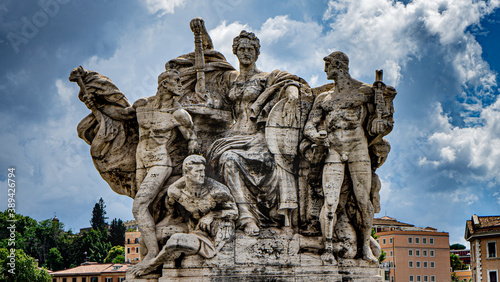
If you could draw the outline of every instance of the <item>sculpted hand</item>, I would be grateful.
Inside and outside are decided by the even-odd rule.
[[[192,19],[190,23],[190,27],[193,32],[198,34],[202,32],[204,25],[204,21],[202,18],[198,17],[193,19]]]
[[[324,146],[328,147],[327,132],[323,130],[321,130],[315,135],[311,137],[312,141],[317,145],[320,146]]]
[[[199,151],[199,145],[197,141],[195,140],[191,140],[190,142],[189,140],[188,146],[188,150],[190,155],[193,154],[197,154]]]
[[[384,132],[385,132],[387,126],[385,121],[379,118],[376,118],[372,123],[372,127],[371,129],[372,133],[377,134],[381,134]]]
[[[87,99],[85,105],[86,103],[86,105],[88,109],[92,109],[95,105],[93,101],[91,100],[93,99]]]
[[[199,222],[199,225],[200,229],[204,231],[209,232],[210,226],[213,220],[213,217],[208,215],[203,217],[202,217]]]

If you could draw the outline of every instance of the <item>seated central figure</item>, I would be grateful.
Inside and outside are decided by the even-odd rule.
[[[293,159],[296,154],[298,139],[286,145],[288,136],[274,136],[274,132],[266,134],[270,118],[275,123],[281,124],[282,128],[298,132],[301,122],[300,99],[305,89],[310,93],[308,84],[298,77],[289,73],[277,70],[270,73],[260,71],[256,66],[260,48],[259,39],[251,32],[242,31],[233,41],[232,49],[239,61],[240,71],[230,71],[225,74],[229,91],[225,98],[231,104],[234,122],[232,127],[223,138],[216,140],[209,149],[208,156],[212,166],[229,188],[237,204],[239,211],[238,225],[249,235],[258,235],[261,226],[271,226],[279,221],[283,226],[291,226],[293,211],[297,209],[297,190],[293,170]]]

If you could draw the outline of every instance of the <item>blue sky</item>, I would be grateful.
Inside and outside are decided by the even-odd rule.
[[[387,215],[418,226],[431,226],[450,233],[450,243],[463,243],[465,221],[473,215],[498,215],[500,211],[500,106],[498,80],[500,57],[498,50],[500,35],[500,1],[430,0],[408,1],[371,0],[307,1],[260,1],[228,0],[201,1],[187,0],[106,1],[60,0],[27,1],[5,0],[0,3],[0,167],[0,186],[5,196],[0,196],[0,209],[7,209],[7,168],[16,167],[16,208],[19,213],[41,220],[57,215],[73,231],[88,226],[93,206],[102,196],[106,204],[109,218],[131,219],[132,200],[114,193],[99,176],[91,161],[88,145],[77,137],[76,126],[89,112],[77,98],[78,86],[67,79],[71,70],[80,65],[108,76],[131,101],[155,94],[157,77],[167,60],[195,49],[188,21],[195,17],[203,16],[215,46],[237,68],[237,60],[231,52],[232,39],[243,29],[255,32],[261,41],[261,53],[257,65],[263,71],[286,70],[305,78],[313,87],[327,83],[322,57],[339,49],[349,55],[351,75],[370,84],[374,79],[376,69],[384,69],[384,80],[398,89],[395,101],[395,129],[387,138],[393,147],[388,160],[378,172],[384,184],[381,191],[382,211],[376,217]]]

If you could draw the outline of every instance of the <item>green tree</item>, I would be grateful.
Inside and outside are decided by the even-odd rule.
[[[97,230],[92,229],[82,234],[82,241],[84,248],[83,253],[87,252],[89,259],[94,262],[103,263],[104,259],[107,255],[112,246],[107,239],[107,235]]]
[[[104,260],[104,263],[123,263],[125,259],[124,257],[125,253],[125,249],[124,246],[113,246]]]
[[[48,253],[46,263],[47,266],[50,270],[55,271],[61,270],[65,268],[64,264],[64,260],[60,252],[57,248],[51,248]]]
[[[462,250],[466,249],[466,246],[457,243],[455,244],[450,245],[450,249],[453,250]]]
[[[95,205],[92,212],[92,217],[90,222],[93,229],[98,230],[106,230],[107,225],[106,218],[107,220],[105,208],[107,208],[106,207],[102,198],[100,198],[99,202],[95,204]]]
[[[462,270],[466,269],[466,265],[460,261],[459,256],[455,254],[450,253],[450,265],[452,269],[452,271],[458,270]]]
[[[24,282],[28,281],[33,282],[51,282],[51,277],[45,269],[39,269],[37,264],[32,257],[28,256],[24,251],[19,249],[15,250],[15,266],[13,269],[11,262],[11,258],[8,256],[11,256],[10,249],[0,248],[0,282]]]
[[[116,218],[112,220],[109,231],[109,240],[112,246],[115,246],[124,245],[125,239],[125,235],[126,227],[121,219],[116,219]]]

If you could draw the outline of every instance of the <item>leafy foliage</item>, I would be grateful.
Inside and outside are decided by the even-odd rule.
[[[124,257],[125,253],[125,249],[124,246],[113,246],[110,251],[109,251],[107,256],[104,261],[104,263],[123,263],[125,259]]]
[[[466,249],[466,246],[457,243],[455,244],[450,245],[450,249],[453,250],[462,250]]]
[[[80,234],[73,234],[71,230],[64,232],[64,224],[56,220],[49,219],[38,222],[30,217],[17,214],[12,214],[8,211],[0,212],[0,248],[3,248],[0,258],[5,258],[11,248],[16,248],[16,255],[19,250],[21,258],[18,262],[29,266],[28,260],[38,260],[40,265],[55,271],[77,266],[88,260],[102,263],[113,246],[123,245],[125,240],[125,225],[121,219],[114,219],[111,224],[109,236],[107,228],[105,205],[102,198],[94,206],[91,222],[95,228]],[[13,277],[5,275],[6,268],[0,265],[0,282],[5,281],[46,281],[37,279],[37,275],[43,274],[31,274],[20,280],[9,280]],[[124,262],[124,252],[114,254],[111,262]],[[12,236],[8,227],[15,225],[15,232]]]
[[[450,253],[450,265],[452,269],[452,271],[459,270],[463,270],[467,269],[467,266],[463,263],[460,260],[458,255]]]
[[[0,267],[1,271],[0,276],[0,282],[24,282],[28,281],[33,282],[51,282],[51,277],[45,269],[39,269],[37,264],[32,257],[28,256],[24,251],[19,249],[15,250],[15,260],[11,260],[11,256],[10,249],[0,248]],[[11,261],[15,261],[15,267],[9,264],[13,262]]]

